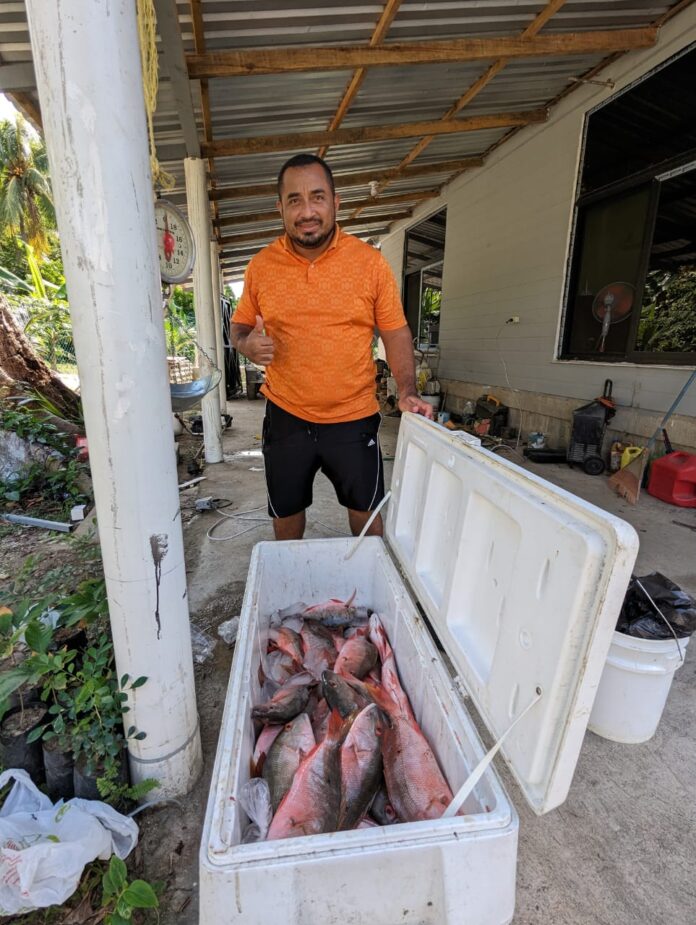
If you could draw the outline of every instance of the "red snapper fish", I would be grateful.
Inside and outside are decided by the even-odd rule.
[[[396,702],[385,690],[367,683],[366,685],[378,706],[387,714],[388,719],[381,737],[384,774],[389,799],[400,820],[407,822],[440,818],[452,800],[453,796],[429,744],[412,715],[406,713],[403,705]]]
[[[285,724],[304,710],[309,699],[310,687],[315,681],[309,673],[305,672],[293,676],[266,702],[253,707],[251,713],[253,718],[269,724]]]
[[[271,628],[269,631],[269,640],[271,645],[276,649],[289,657],[297,664],[298,668],[302,665],[303,656],[301,639],[298,633],[286,626],[278,628]]]
[[[302,760],[316,745],[309,717],[306,713],[301,713],[283,727],[270,748],[263,766],[262,776],[268,782],[272,806],[275,812],[289,788]]]
[[[378,651],[381,662],[381,685],[398,707],[400,714],[409,717],[415,724],[415,718],[408,697],[402,687],[398,675],[394,654],[383,626],[377,614],[372,614],[369,623],[369,638]]]
[[[339,653],[334,666],[335,673],[345,677],[349,676],[362,679],[377,665],[378,655],[376,647],[366,638],[358,635],[346,640]]]
[[[341,748],[341,798],[338,823],[338,830],[345,830],[354,828],[367,811],[379,787],[382,777],[382,759],[380,741],[382,730],[382,721],[379,708],[374,704],[370,704],[357,715]]]
[[[313,749],[301,763],[294,777],[291,787],[283,799],[271,823],[267,837],[271,840],[308,835],[315,835],[336,831],[341,798],[341,773],[340,750],[351,723],[344,721],[336,710],[330,716],[328,729],[325,739]]]
[[[282,724],[264,726],[257,739],[254,750],[251,763],[251,777],[256,777],[261,775],[264,763],[270,749],[274,741],[284,728]]]
[[[316,680],[320,680],[322,672],[333,667],[336,659],[337,653],[333,638],[330,632],[320,625],[305,623],[302,628],[301,633],[303,652],[303,666]]]
[[[306,620],[316,621],[330,629],[360,625],[365,623],[370,615],[367,607],[357,607],[352,605],[358,590],[355,590],[347,601],[342,601],[338,599],[333,599],[307,607],[302,612],[302,617]]]

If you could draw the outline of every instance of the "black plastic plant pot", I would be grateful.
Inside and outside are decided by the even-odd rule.
[[[34,702],[25,702],[23,706],[16,706],[7,712],[0,723],[0,761],[5,769],[23,769],[28,773],[35,784],[42,783],[44,779],[44,769],[42,747],[39,740],[30,743],[26,742],[29,734],[44,721],[47,711],[45,704]]]
[[[62,751],[59,746],[59,740],[55,738],[42,743],[44,767],[47,792],[54,802],[61,798],[66,800],[74,797],[74,759],[71,751]]]
[[[86,630],[76,626],[68,627],[58,626],[54,632],[53,639],[53,647],[57,649],[64,647],[70,650],[75,650],[80,654],[87,648],[88,640]]]
[[[23,706],[40,704],[40,696],[42,688],[40,684],[30,685],[26,683],[10,694],[7,700],[8,711],[14,708],[21,709]]]
[[[82,756],[75,763],[73,772],[74,788],[74,795],[80,798],[94,800],[102,800],[97,785],[97,779],[104,776],[103,768],[98,767],[91,773],[87,766],[87,759]],[[128,767],[123,757],[119,764],[118,783],[128,783]]]

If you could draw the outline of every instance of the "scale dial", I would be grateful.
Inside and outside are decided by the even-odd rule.
[[[195,245],[190,225],[182,212],[168,201],[159,199],[154,203],[160,274],[163,282],[169,284],[178,284],[184,282],[190,275],[195,259]]]

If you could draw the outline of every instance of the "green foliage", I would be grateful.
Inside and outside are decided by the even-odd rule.
[[[146,881],[138,879],[129,882],[127,869],[125,863],[114,855],[110,860],[108,868],[102,877],[102,909],[107,910],[104,920],[107,925],[127,925],[132,919],[134,910],[141,909],[156,909],[160,904],[154,887]]]
[[[119,781],[119,773],[127,738],[142,740],[147,735],[132,725],[124,732],[123,718],[129,711],[128,694],[144,684],[147,678],[141,677],[133,681],[125,674],[119,683],[115,673],[113,645],[107,632],[101,632],[78,660],[77,652],[63,648],[56,651],[35,651],[23,664],[33,679],[43,679],[41,698],[49,704],[49,721],[30,734],[31,741],[42,738],[48,741],[56,738],[62,750],[70,749],[76,761],[83,761],[87,774],[99,776],[98,786],[104,798],[114,801],[139,797],[143,785],[131,788]],[[156,782],[145,786],[144,793],[156,786]]]
[[[44,413],[34,409],[30,406],[33,399],[15,401],[7,400],[0,402],[0,430],[10,431],[31,442],[52,448],[65,456],[74,454],[74,448],[69,438],[57,429],[55,425],[47,421]]]
[[[652,271],[647,275],[637,339],[637,349],[654,352],[696,352],[696,267],[686,265],[671,273],[663,270]]]
[[[0,287],[9,293],[8,300],[15,311],[27,320],[25,332],[36,348],[40,356],[54,369],[75,367],[75,355],[65,282],[62,272],[62,263],[59,258],[51,260],[40,260],[31,245],[20,242],[25,251],[26,268],[21,276],[13,273],[10,267],[0,265]]]
[[[168,356],[184,357],[195,362],[196,347],[195,343],[196,333],[193,293],[175,286],[169,300],[164,320],[165,334]]]
[[[51,468],[44,463],[32,463],[14,477],[0,482],[0,502],[22,504],[34,499],[41,503],[41,513],[51,513],[67,518],[73,506],[87,502],[89,498],[81,486],[80,475],[87,470],[86,466],[74,459],[63,461],[58,468]],[[39,509],[34,507],[32,512],[37,513]]]
[[[66,518],[74,505],[87,502],[89,498],[84,489],[82,475],[89,470],[86,464],[78,461],[72,441],[45,418],[54,411],[41,410],[41,397],[31,396],[26,399],[0,402],[0,429],[12,432],[32,443],[57,451],[60,457],[30,463],[13,477],[0,482],[0,503],[26,504],[30,499],[40,502],[42,512],[55,513]],[[33,404],[39,407],[29,407]]]
[[[55,219],[44,145],[40,139],[31,137],[23,117],[18,113],[15,120],[0,120],[0,231],[16,234],[42,254],[49,251],[49,231],[55,228]]]
[[[79,624],[87,626],[108,614],[108,603],[104,578],[93,578],[82,581],[75,592],[67,597],[61,599],[56,606],[60,614],[58,626],[72,627]]]
[[[179,286],[175,286],[172,291],[169,304],[170,306],[187,325],[195,325],[194,295],[192,289],[186,290]]]
[[[67,302],[59,300],[34,299],[23,301],[29,317],[25,330],[40,355],[53,370],[62,370],[76,368],[75,352],[72,334],[72,324]]]
[[[25,280],[28,276],[29,271],[27,261],[27,254],[22,241],[13,233],[5,229],[0,232],[0,267],[4,268],[21,280]],[[0,279],[0,288],[6,288]],[[13,291],[11,286],[7,291]]]
[[[97,781],[97,788],[102,799],[113,805],[120,805],[127,801],[138,802],[159,785],[159,780],[152,778],[148,778],[136,784],[131,785],[105,777],[99,777]]]

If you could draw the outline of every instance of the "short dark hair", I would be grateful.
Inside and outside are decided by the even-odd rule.
[[[279,172],[277,182],[279,198],[282,198],[281,194],[283,177],[286,171],[291,168],[303,168],[317,164],[322,168],[329,183],[332,194],[335,194],[335,185],[332,172],[328,164],[320,157],[314,154],[302,153],[292,157],[284,163]]]

